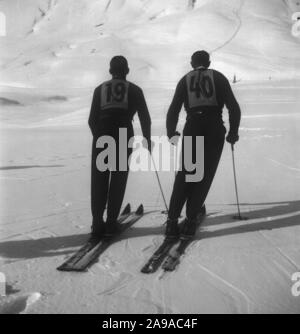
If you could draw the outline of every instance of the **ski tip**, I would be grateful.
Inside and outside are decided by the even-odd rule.
[[[58,267],[57,270],[61,272],[65,272],[69,273],[73,272],[82,273],[88,271],[85,269],[78,269],[71,267],[73,268],[66,267],[60,266],[62,267]]]
[[[140,205],[137,210],[136,213],[136,215],[143,215],[144,213],[144,206],[142,205]]]
[[[149,274],[147,275],[154,273],[155,271],[152,267],[146,266],[145,267],[141,269],[141,273],[145,274]]]
[[[61,272],[69,272],[70,270],[65,266],[63,265],[55,269],[58,271]]]
[[[146,268],[142,268],[141,271],[141,273],[146,274],[150,273],[149,272]]]
[[[123,215],[129,214],[131,211],[131,206],[132,205],[128,204],[127,205],[123,211],[122,214]]]

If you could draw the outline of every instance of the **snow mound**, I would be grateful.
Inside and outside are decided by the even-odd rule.
[[[0,314],[16,314],[25,313],[31,305],[35,303],[41,298],[41,294],[36,292],[37,293],[33,293],[20,296],[11,298],[9,297],[0,298]]]

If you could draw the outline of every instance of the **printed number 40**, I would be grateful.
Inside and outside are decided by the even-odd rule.
[[[196,77],[192,77],[191,81],[190,90],[192,92],[196,94],[197,98],[199,98],[202,96],[204,96],[206,98],[210,98],[213,96],[214,92],[213,84],[210,78],[211,77],[205,76],[201,79],[203,80],[196,81]]]

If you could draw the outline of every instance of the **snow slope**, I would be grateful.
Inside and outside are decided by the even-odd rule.
[[[140,273],[141,268],[163,238],[163,224],[166,218],[159,213],[164,208],[154,173],[131,173],[125,200],[136,207],[143,201],[149,214],[103,254],[99,261],[85,274],[58,273],[55,269],[87,240],[91,220],[89,197],[90,177],[90,136],[87,130],[81,127],[43,128],[14,128],[2,130],[2,145],[7,148],[0,160],[0,186],[6,191],[1,194],[0,252],[1,270],[7,275],[8,297],[0,299],[0,312],[51,313],[275,313],[300,313],[300,299],[292,295],[292,275],[300,270],[300,229],[299,220],[300,210],[298,181],[300,168],[299,150],[295,143],[299,141],[300,118],[298,114],[262,114],[267,110],[280,107],[280,102],[265,101],[254,105],[262,115],[244,118],[241,133],[241,140],[236,149],[239,186],[243,214],[251,219],[245,222],[237,222],[231,218],[236,212],[230,148],[226,146],[218,172],[207,201],[207,207],[210,214],[197,237],[197,241],[189,248],[176,273],[163,276],[161,271],[154,275],[146,276]],[[170,198],[174,173],[160,173],[163,188],[168,199]],[[33,304],[26,306],[27,296],[41,296]],[[163,125],[154,125],[154,135],[164,132]],[[297,107],[293,103],[288,103],[287,110]]]
[[[85,124],[93,89],[100,82],[108,78],[108,64],[113,55],[122,54],[128,57],[131,69],[130,79],[141,85],[145,90],[153,119],[163,119],[177,80],[191,68],[189,64],[191,53],[198,49],[206,49],[212,53],[213,67],[223,72],[232,80],[235,74],[239,82],[235,87],[236,91],[248,81],[292,80],[292,86],[298,88],[300,61],[300,39],[292,36],[292,14],[298,10],[299,5],[297,1],[269,0],[265,1],[253,0],[197,0],[192,7],[191,1],[177,0],[160,1],[124,0],[79,0],[75,2],[71,0],[12,0],[0,2],[0,10],[7,15],[7,36],[0,38],[1,55],[0,60],[0,86],[1,124],[19,124],[28,126]],[[2,102],[6,99],[19,104],[17,108]]]
[[[1,84],[20,85],[35,87],[78,87],[83,88],[95,86],[107,73],[107,64],[113,54],[123,54],[128,57],[132,68],[132,77],[141,82],[154,84],[172,83],[180,77],[188,67],[189,57],[193,51],[204,48],[213,53],[214,66],[232,78],[234,73],[243,79],[258,78],[266,79],[270,76],[289,78],[299,77],[300,53],[299,40],[291,35],[292,23],[291,14],[297,10],[296,1],[268,0],[264,1],[254,0],[197,0],[193,8],[189,8],[189,1],[179,0],[158,1],[134,0],[79,0],[75,2],[71,0],[11,0],[1,2],[0,8],[7,16],[7,37],[1,39]]]
[[[300,313],[300,300],[291,294],[293,273],[300,271],[299,179],[300,165],[299,137],[300,131],[299,98],[300,39],[292,36],[292,13],[299,11],[298,1],[264,0],[199,0],[195,1],[173,0],[6,0],[0,2],[0,10],[8,16],[7,37],[0,37],[1,58],[0,69],[0,146],[0,263],[7,280],[7,297],[0,297],[0,313],[281,313]],[[242,108],[241,140],[236,149],[239,187],[243,213],[251,219],[245,222],[234,221],[232,217],[236,212],[230,148],[226,145],[218,172],[207,201],[209,216],[175,274],[144,276],[138,271],[163,238],[163,202],[153,173],[131,173],[125,200],[135,207],[143,202],[149,214],[108,250],[88,273],[81,275],[59,273],[54,269],[83,244],[87,237],[91,220],[90,207],[90,153],[91,137],[86,125],[93,88],[106,78],[109,60],[114,54],[123,54],[128,57],[131,67],[130,79],[142,85],[145,90],[153,121],[153,135],[164,135],[164,117],[177,81],[188,69],[191,52],[204,48],[212,53],[213,67],[224,72],[231,80],[235,73],[239,82],[233,86]],[[168,200],[171,195],[174,173],[159,173]]]

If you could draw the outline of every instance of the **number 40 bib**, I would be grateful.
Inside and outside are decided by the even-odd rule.
[[[127,82],[123,80],[113,79],[113,80],[106,82],[102,85],[101,92],[101,108],[102,110],[109,109],[117,109],[115,108],[124,109],[128,109],[128,100],[129,82]]]
[[[213,71],[211,70],[196,70],[187,74],[187,79],[188,97],[189,107],[191,108],[209,106],[216,106],[218,105],[216,97],[216,91],[215,87]]]

